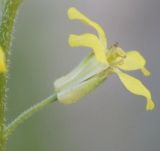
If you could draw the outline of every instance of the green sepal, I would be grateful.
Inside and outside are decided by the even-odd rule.
[[[75,69],[65,76],[55,81],[54,86],[55,90],[57,94],[57,97],[59,101],[65,104],[70,104],[75,102],[85,96],[92,91],[98,86],[106,79],[110,72],[109,69],[109,65],[105,64],[103,64],[97,61],[94,54],[92,53],[84,59]]]

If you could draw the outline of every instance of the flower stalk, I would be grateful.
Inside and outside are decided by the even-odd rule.
[[[11,135],[17,127],[30,117],[35,113],[41,110],[52,103],[56,101],[57,101],[57,97],[56,94],[54,94],[49,97],[45,99],[39,103],[38,103],[35,105],[31,107],[22,113],[14,120],[5,128],[5,135],[4,135],[6,139],[10,136],[8,135]]]

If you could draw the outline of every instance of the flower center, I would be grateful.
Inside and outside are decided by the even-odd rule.
[[[107,60],[111,66],[115,66],[118,65],[123,64],[123,62],[126,57],[126,53],[119,47],[117,43],[115,44],[109,49],[109,53],[107,53]]]

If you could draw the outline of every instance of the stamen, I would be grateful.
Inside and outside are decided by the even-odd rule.
[[[112,45],[115,47],[119,47],[120,46],[119,42],[116,42]]]

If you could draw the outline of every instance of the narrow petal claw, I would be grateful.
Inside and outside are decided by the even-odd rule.
[[[150,91],[142,84],[142,82],[135,78],[131,76],[120,71],[118,71],[116,72],[121,81],[124,85],[126,89],[130,91],[132,93],[138,95],[144,96],[146,98],[147,102],[146,106],[146,110],[153,110],[155,106],[154,102],[152,100]]]
[[[92,27],[95,29],[96,29],[97,32],[99,36],[101,42],[106,49],[107,45],[107,39],[104,31],[100,25],[95,22],[91,20],[75,8],[73,7],[72,7],[68,9],[68,15],[69,19],[74,20],[81,20],[79,21],[83,22]]]
[[[146,110],[149,111],[154,109],[155,107],[155,106],[154,102],[150,99],[147,100]]]

